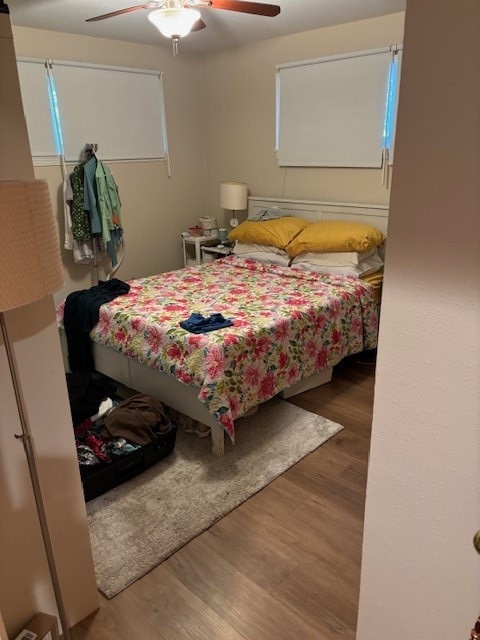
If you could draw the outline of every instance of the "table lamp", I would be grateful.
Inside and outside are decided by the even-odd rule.
[[[47,181],[33,180],[0,181],[0,217],[2,231],[0,235],[0,324],[21,427],[21,434],[14,437],[22,441],[25,452],[50,573],[64,638],[70,638],[66,614],[60,587],[38,474],[35,449],[24,401],[14,353],[9,337],[3,312],[37,301],[59,289],[63,283],[63,269],[60,256],[60,244],[51,204]]]
[[[230,227],[235,227],[239,224],[235,214],[236,211],[246,210],[248,206],[248,187],[246,183],[240,182],[227,181],[220,184],[220,206],[231,211]]]

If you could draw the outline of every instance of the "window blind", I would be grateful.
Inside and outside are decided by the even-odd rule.
[[[77,162],[87,142],[98,143],[100,157],[104,160],[134,160],[167,158],[167,140],[162,77],[159,71],[97,65],[64,61],[49,61],[51,75],[54,81],[63,141],[65,161]],[[34,159],[58,157],[46,78],[45,60],[18,59],[18,66],[23,100],[31,146]]]
[[[369,167],[380,168],[382,163],[382,141],[389,70],[392,54],[389,47],[338,56],[303,61],[277,66],[277,144],[278,162],[280,166]]]

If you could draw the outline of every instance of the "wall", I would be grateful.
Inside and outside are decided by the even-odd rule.
[[[467,637],[477,615],[480,601],[479,559],[472,546],[472,537],[480,525],[479,400],[480,362],[480,186],[480,83],[478,73],[480,57],[480,3],[476,0],[458,0],[454,3],[427,0],[407,3],[404,58],[397,130],[396,161],[390,208],[389,238],[381,321],[365,521],[358,640],[431,638],[446,640]]]
[[[91,62],[99,64],[164,70],[165,99],[172,177],[168,179],[166,162],[143,162],[107,163],[112,170],[119,188],[122,202],[122,223],[125,231],[126,257],[116,276],[122,279],[145,276],[183,266],[180,233],[204,214],[205,198],[202,114],[200,97],[201,85],[200,64],[197,57],[182,55],[173,58],[171,49],[27,28],[15,27],[14,39],[17,56],[25,56]],[[93,282],[94,270],[89,266],[73,264],[71,252],[64,251],[63,258],[66,274],[66,285],[57,298],[71,291],[91,286]],[[56,206],[60,231],[63,236],[63,209],[61,187],[62,177],[60,167],[35,167],[35,175],[48,180],[52,198]],[[94,116],[94,105],[86,105],[86,110]],[[142,126],[141,122],[131,126]],[[99,157],[102,151],[100,144]]]
[[[390,192],[381,185],[381,171],[372,169],[299,168],[279,168],[274,151],[275,75],[276,65],[287,62],[391,45],[402,42],[404,14],[400,13],[383,17],[316,30],[228,49],[205,57],[203,71],[208,208],[211,213],[226,222],[228,216],[219,207],[219,183],[223,180],[238,180],[248,183],[250,193],[254,195],[304,199],[387,204]]]
[[[203,215],[215,215],[222,226],[229,218],[219,206],[219,183],[223,180],[241,180],[247,182],[251,194],[312,199],[388,203],[389,191],[382,186],[380,170],[354,169],[278,168],[274,151],[275,66],[283,62],[383,46],[402,41],[404,15],[402,13],[264,41],[203,56],[192,56],[184,52],[174,58],[169,50],[164,48],[19,27],[14,28],[15,48],[19,56],[46,57],[163,70],[164,76],[168,132],[173,176],[168,179],[164,162],[110,163],[119,187],[123,205],[122,216],[127,247],[126,258],[116,275],[123,280],[183,266],[179,234]],[[74,264],[69,251],[62,256],[66,272],[66,285],[57,298],[73,290],[90,286],[95,281],[92,267]],[[60,232],[64,234],[60,167],[35,167],[36,176],[47,178],[57,210]]]
[[[99,607],[84,503],[80,480],[52,296],[47,296],[41,301],[4,313],[6,331],[16,364],[17,374],[36,453],[39,481],[44,500],[53,551],[57,563],[59,585],[62,592],[69,624],[73,625]],[[26,460],[21,441],[14,436],[22,432],[2,333],[0,340],[0,568],[0,604],[5,625],[10,634],[15,635],[36,612],[41,610],[56,615],[57,611]],[[9,15],[0,13],[0,181],[32,179],[33,170],[19,87]]]

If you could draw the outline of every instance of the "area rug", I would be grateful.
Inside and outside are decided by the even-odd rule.
[[[237,437],[235,446],[226,441],[224,457],[216,457],[211,453],[210,438],[202,438],[179,430],[175,448],[172,454],[135,478],[87,503],[88,520],[98,588],[107,598],[111,598],[155,567],[181,547],[213,524],[341,430],[342,426],[275,397],[261,406],[254,415],[236,421]]]

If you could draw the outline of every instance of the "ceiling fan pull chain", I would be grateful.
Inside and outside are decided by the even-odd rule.
[[[178,52],[178,41],[179,39],[175,37],[172,38],[173,51],[173,55],[174,57],[177,56]]]

